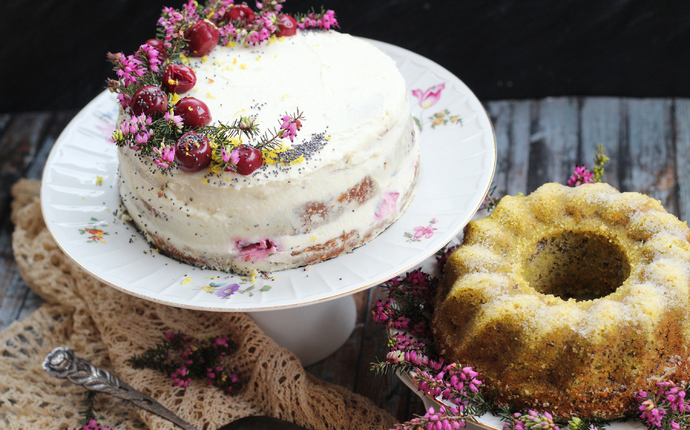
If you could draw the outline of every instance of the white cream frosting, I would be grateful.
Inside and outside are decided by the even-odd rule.
[[[170,254],[199,265],[244,273],[252,270],[271,271],[300,266],[338,255],[371,239],[398,218],[413,196],[416,182],[419,150],[403,79],[392,60],[369,43],[344,34],[331,32],[305,32],[265,45],[242,47],[218,47],[205,58],[191,61],[197,77],[196,87],[180,97],[192,96],[208,104],[214,122],[230,123],[241,116],[256,115],[263,132],[280,126],[279,117],[298,110],[304,113],[303,126],[294,142],[283,141],[294,147],[304,142],[317,141],[324,145],[304,161],[287,166],[283,164],[267,165],[247,177],[232,172],[213,175],[208,171],[186,173],[176,170],[167,176],[158,172],[151,161],[126,148],[120,148],[120,194],[131,216],[152,242]]]

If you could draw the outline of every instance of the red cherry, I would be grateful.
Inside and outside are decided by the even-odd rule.
[[[247,24],[252,24],[255,20],[255,14],[253,10],[245,3],[231,6],[224,15],[224,21],[243,21]]]
[[[256,148],[245,145],[242,145],[237,148],[239,155],[239,160],[237,164],[237,173],[244,175],[248,175],[252,173],[263,165],[263,161],[262,152]]]
[[[165,93],[159,86],[144,86],[136,91],[132,97],[130,104],[133,114],[138,115],[143,113],[149,116],[153,117],[161,115],[167,111],[168,103],[167,95]]]
[[[164,42],[158,39],[150,39],[145,42],[145,43],[157,49],[160,54],[162,58],[167,59],[168,57],[165,46],[164,47]]]
[[[296,20],[291,16],[287,14],[280,14],[277,19],[277,29],[276,36],[280,37],[282,36],[287,37],[295,35],[297,31],[297,27]]]
[[[212,118],[209,109],[205,103],[193,97],[184,97],[176,104],[174,111],[175,114],[181,116],[183,120],[183,125],[186,127],[195,128],[207,125],[211,122]]]
[[[181,94],[187,92],[196,84],[197,79],[193,70],[188,66],[177,64],[174,64],[167,66],[162,75],[162,85],[169,93]]]
[[[185,172],[196,172],[204,169],[210,165],[212,154],[212,149],[207,137],[201,134],[194,132],[186,132],[177,142],[175,148],[175,157],[178,163],[178,167]]]
[[[201,57],[209,53],[218,45],[220,35],[217,27],[211,21],[204,19],[205,20],[198,21],[185,31],[184,36],[189,45],[190,55],[194,57]]]

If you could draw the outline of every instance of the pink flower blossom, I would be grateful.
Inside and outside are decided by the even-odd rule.
[[[175,115],[171,112],[166,112],[164,116],[164,120],[167,121],[171,122],[174,126],[178,128],[182,128],[183,126],[183,120],[181,116],[179,115]]]
[[[417,98],[421,107],[425,109],[430,107],[436,104],[440,99],[442,90],[445,88],[445,82],[440,84],[436,85],[429,88],[425,91],[418,89],[412,90],[412,95]]]
[[[573,174],[568,181],[566,185],[576,187],[585,184],[594,183],[594,175],[584,166],[576,166],[574,170]]]
[[[420,237],[430,238],[433,236],[434,232],[438,228],[435,228],[430,225],[426,227],[422,226],[415,227],[414,230],[415,231],[414,236],[416,238],[422,238]]]
[[[171,164],[174,160],[175,155],[175,151],[174,147],[170,146],[165,146],[161,148],[153,148],[154,154],[158,156],[153,159],[154,163],[160,167],[164,169],[169,168]]]
[[[280,128],[282,132],[281,137],[285,138],[289,138],[293,143],[297,133],[301,128],[302,124],[299,118],[294,118],[286,115],[281,118],[282,122]]]

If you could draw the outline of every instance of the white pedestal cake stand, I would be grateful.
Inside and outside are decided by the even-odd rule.
[[[110,286],[137,297],[171,306],[218,312],[247,312],[268,335],[297,355],[306,366],[331,354],[345,342],[354,328],[356,315],[352,294],[376,285],[410,269],[432,255],[458,234],[480,205],[489,189],[496,164],[496,144],[491,123],[483,107],[474,95],[457,77],[428,59],[392,45],[371,41],[394,59],[406,80],[413,115],[421,130],[421,156],[419,189],[410,206],[400,219],[375,239],[351,253],[312,266],[310,270],[296,269],[273,273],[271,278],[248,279],[222,272],[197,268],[178,262],[151,249],[141,234],[130,224],[121,220],[117,180],[117,149],[110,139],[118,115],[115,96],[105,91],[87,105],[64,130],[51,152],[44,171],[41,195],[43,214],[49,230],[62,250],[90,274]]]

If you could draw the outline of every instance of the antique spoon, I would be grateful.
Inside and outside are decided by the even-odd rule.
[[[71,349],[59,346],[46,356],[43,367],[48,373],[59,378],[65,378],[74,384],[81,385],[89,390],[108,394],[131,402],[135,405],[170,421],[185,430],[199,430],[180,418],[151,397],[137,390],[125,383],[108,371],[95,366],[85,359],[76,356]],[[222,426],[217,430],[248,430],[252,429],[261,430],[275,429],[280,430],[306,430],[304,427],[282,420],[266,416],[252,416],[243,418]]]

